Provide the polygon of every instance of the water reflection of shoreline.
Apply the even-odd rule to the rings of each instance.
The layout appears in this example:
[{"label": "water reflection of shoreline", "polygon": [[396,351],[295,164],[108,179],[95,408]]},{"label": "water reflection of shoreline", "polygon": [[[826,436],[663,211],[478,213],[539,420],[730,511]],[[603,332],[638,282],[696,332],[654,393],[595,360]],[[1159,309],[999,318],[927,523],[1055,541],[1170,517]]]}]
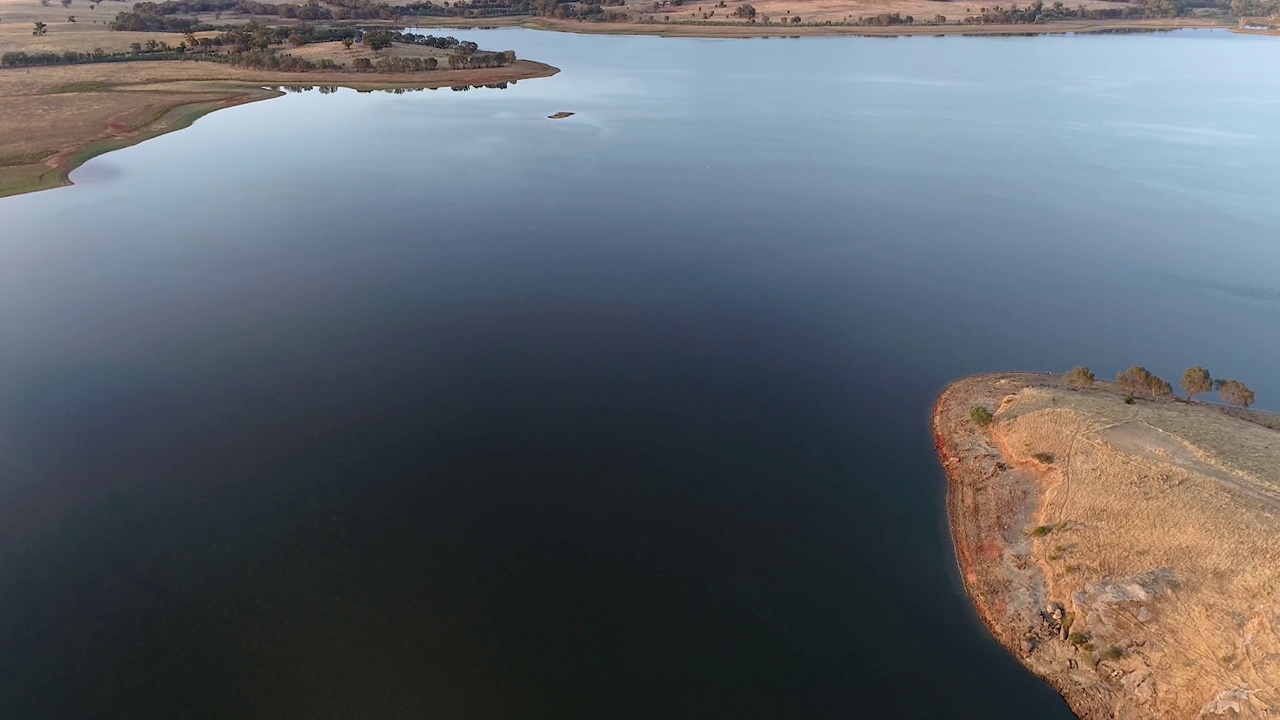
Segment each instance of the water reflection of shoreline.
[{"label": "water reflection of shoreline", "polygon": [[[321,94],[332,94],[337,92],[341,86],[325,85],[283,85],[266,87],[287,93],[303,93],[317,90]],[[433,91],[440,87],[394,87],[395,88],[369,89],[356,89],[357,93],[365,94],[380,92],[397,95],[402,95],[410,92]],[[481,89],[504,90],[514,85],[519,81],[511,80],[497,83],[478,85],[460,85],[450,86],[449,89],[455,92],[468,91],[474,89]]]}]

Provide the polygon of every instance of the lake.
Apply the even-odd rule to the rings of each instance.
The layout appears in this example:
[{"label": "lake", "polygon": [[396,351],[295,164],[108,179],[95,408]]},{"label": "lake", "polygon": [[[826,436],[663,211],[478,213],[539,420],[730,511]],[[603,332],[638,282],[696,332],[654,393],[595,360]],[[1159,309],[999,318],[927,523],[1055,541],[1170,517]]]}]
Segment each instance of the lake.
[{"label": "lake", "polygon": [[505,28],[452,34],[563,68],[559,75],[496,90],[302,94],[217,112],[188,129],[95,159],[73,175],[76,187],[0,200],[0,707],[11,718],[625,718],[1071,717],[1064,703],[988,637],[963,594],[944,520],[944,481],[928,431],[932,399],[951,378],[985,370],[1063,370],[1084,363],[1104,378],[1136,362],[1174,380],[1192,363],[1252,385],[1263,409],[1280,410],[1280,241],[1280,43],[1219,32],[1094,37],[704,40],[565,35]]}]

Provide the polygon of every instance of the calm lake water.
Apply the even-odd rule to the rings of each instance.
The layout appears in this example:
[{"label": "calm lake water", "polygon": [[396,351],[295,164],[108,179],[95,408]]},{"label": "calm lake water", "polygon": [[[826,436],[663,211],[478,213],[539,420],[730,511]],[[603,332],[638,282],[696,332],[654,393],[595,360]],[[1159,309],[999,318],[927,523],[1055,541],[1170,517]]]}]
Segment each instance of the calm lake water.
[{"label": "calm lake water", "polygon": [[562,74],[497,91],[303,94],[220,112],[184,131],[91,161],[71,188],[0,201],[0,714],[7,718],[633,718],[1070,717],[1063,703],[985,635],[962,593],[944,521],[944,482],[928,433],[930,401],[950,378],[991,369],[1063,370],[1083,362],[1105,377],[1136,362],[1174,379],[1190,363],[1253,385],[1264,409],[1280,409],[1280,172],[1280,41],[1213,32],[1101,37],[703,40],[581,36],[505,30],[455,34],[562,67]]}]

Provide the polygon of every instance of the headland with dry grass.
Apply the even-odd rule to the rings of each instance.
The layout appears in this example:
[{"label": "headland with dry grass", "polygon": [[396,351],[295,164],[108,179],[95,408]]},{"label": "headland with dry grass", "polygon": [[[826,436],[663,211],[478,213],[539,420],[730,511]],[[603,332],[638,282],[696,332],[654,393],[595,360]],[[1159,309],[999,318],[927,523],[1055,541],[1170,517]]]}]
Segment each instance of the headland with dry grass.
[{"label": "headland with dry grass", "polygon": [[1127,392],[1108,382],[1080,388],[1060,376],[1023,373],[976,376],[955,382],[940,395],[932,417],[937,449],[949,479],[947,505],[961,575],[980,616],[998,640],[1034,672],[1053,684],[1082,718],[1271,718],[1280,706],[1280,429],[1277,416],[1173,399],[1125,401]]},{"label": "headland with dry grass", "polygon": [[[373,50],[358,43],[348,47],[336,41],[281,48],[278,53],[312,65],[306,72],[248,67],[196,59],[98,62],[0,68],[0,197],[67,185],[69,173],[91,157],[191,125],[199,117],[222,108],[278,97],[285,86],[347,87],[359,90],[491,86],[553,75],[559,70],[543,63],[520,59],[495,67],[450,67],[448,49],[399,43]],[[175,47],[192,41],[192,36],[174,33],[114,31],[107,28],[112,17],[131,6],[117,2],[97,3],[75,0],[68,9],[55,2],[46,7],[37,0],[0,0],[0,53],[94,53],[107,56],[134,53],[147,44]],[[420,72],[402,71],[410,63],[439,69]],[[378,62],[400,63],[390,71],[373,71]],[[37,21],[46,25],[43,36],[31,32]],[[205,39],[220,33],[200,32],[193,35]],[[229,24],[242,23],[243,18],[228,18]],[[351,71],[363,62],[366,72]]]}]

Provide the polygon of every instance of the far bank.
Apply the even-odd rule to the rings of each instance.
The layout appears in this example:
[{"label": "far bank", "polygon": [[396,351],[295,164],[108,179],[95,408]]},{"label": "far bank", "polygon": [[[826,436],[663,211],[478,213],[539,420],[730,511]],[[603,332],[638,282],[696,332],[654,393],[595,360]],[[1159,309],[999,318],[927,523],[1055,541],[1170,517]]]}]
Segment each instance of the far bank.
[{"label": "far bank", "polygon": [[951,24],[903,24],[880,26],[866,26],[835,24],[828,25],[742,24],[631,22],[596,22],[536,17],[414,19],[410,21],[416,28],[437,28],[488,29],[506,27],[518,27],[548,31],[603,35],[648,35],[664,37],[707,38],[789,38],[839,36],[862,37],[961,36],[997,37],[1065,34],[1165,32],[1192,29],[1224,29],[1255,34],[1275,34],[1268,30],[1242,30],[1234,23],[1213,19],[1178,18],[1147,20],[1091,21],[1069,21],[1040,24],[993,24],[973,25]]}]

